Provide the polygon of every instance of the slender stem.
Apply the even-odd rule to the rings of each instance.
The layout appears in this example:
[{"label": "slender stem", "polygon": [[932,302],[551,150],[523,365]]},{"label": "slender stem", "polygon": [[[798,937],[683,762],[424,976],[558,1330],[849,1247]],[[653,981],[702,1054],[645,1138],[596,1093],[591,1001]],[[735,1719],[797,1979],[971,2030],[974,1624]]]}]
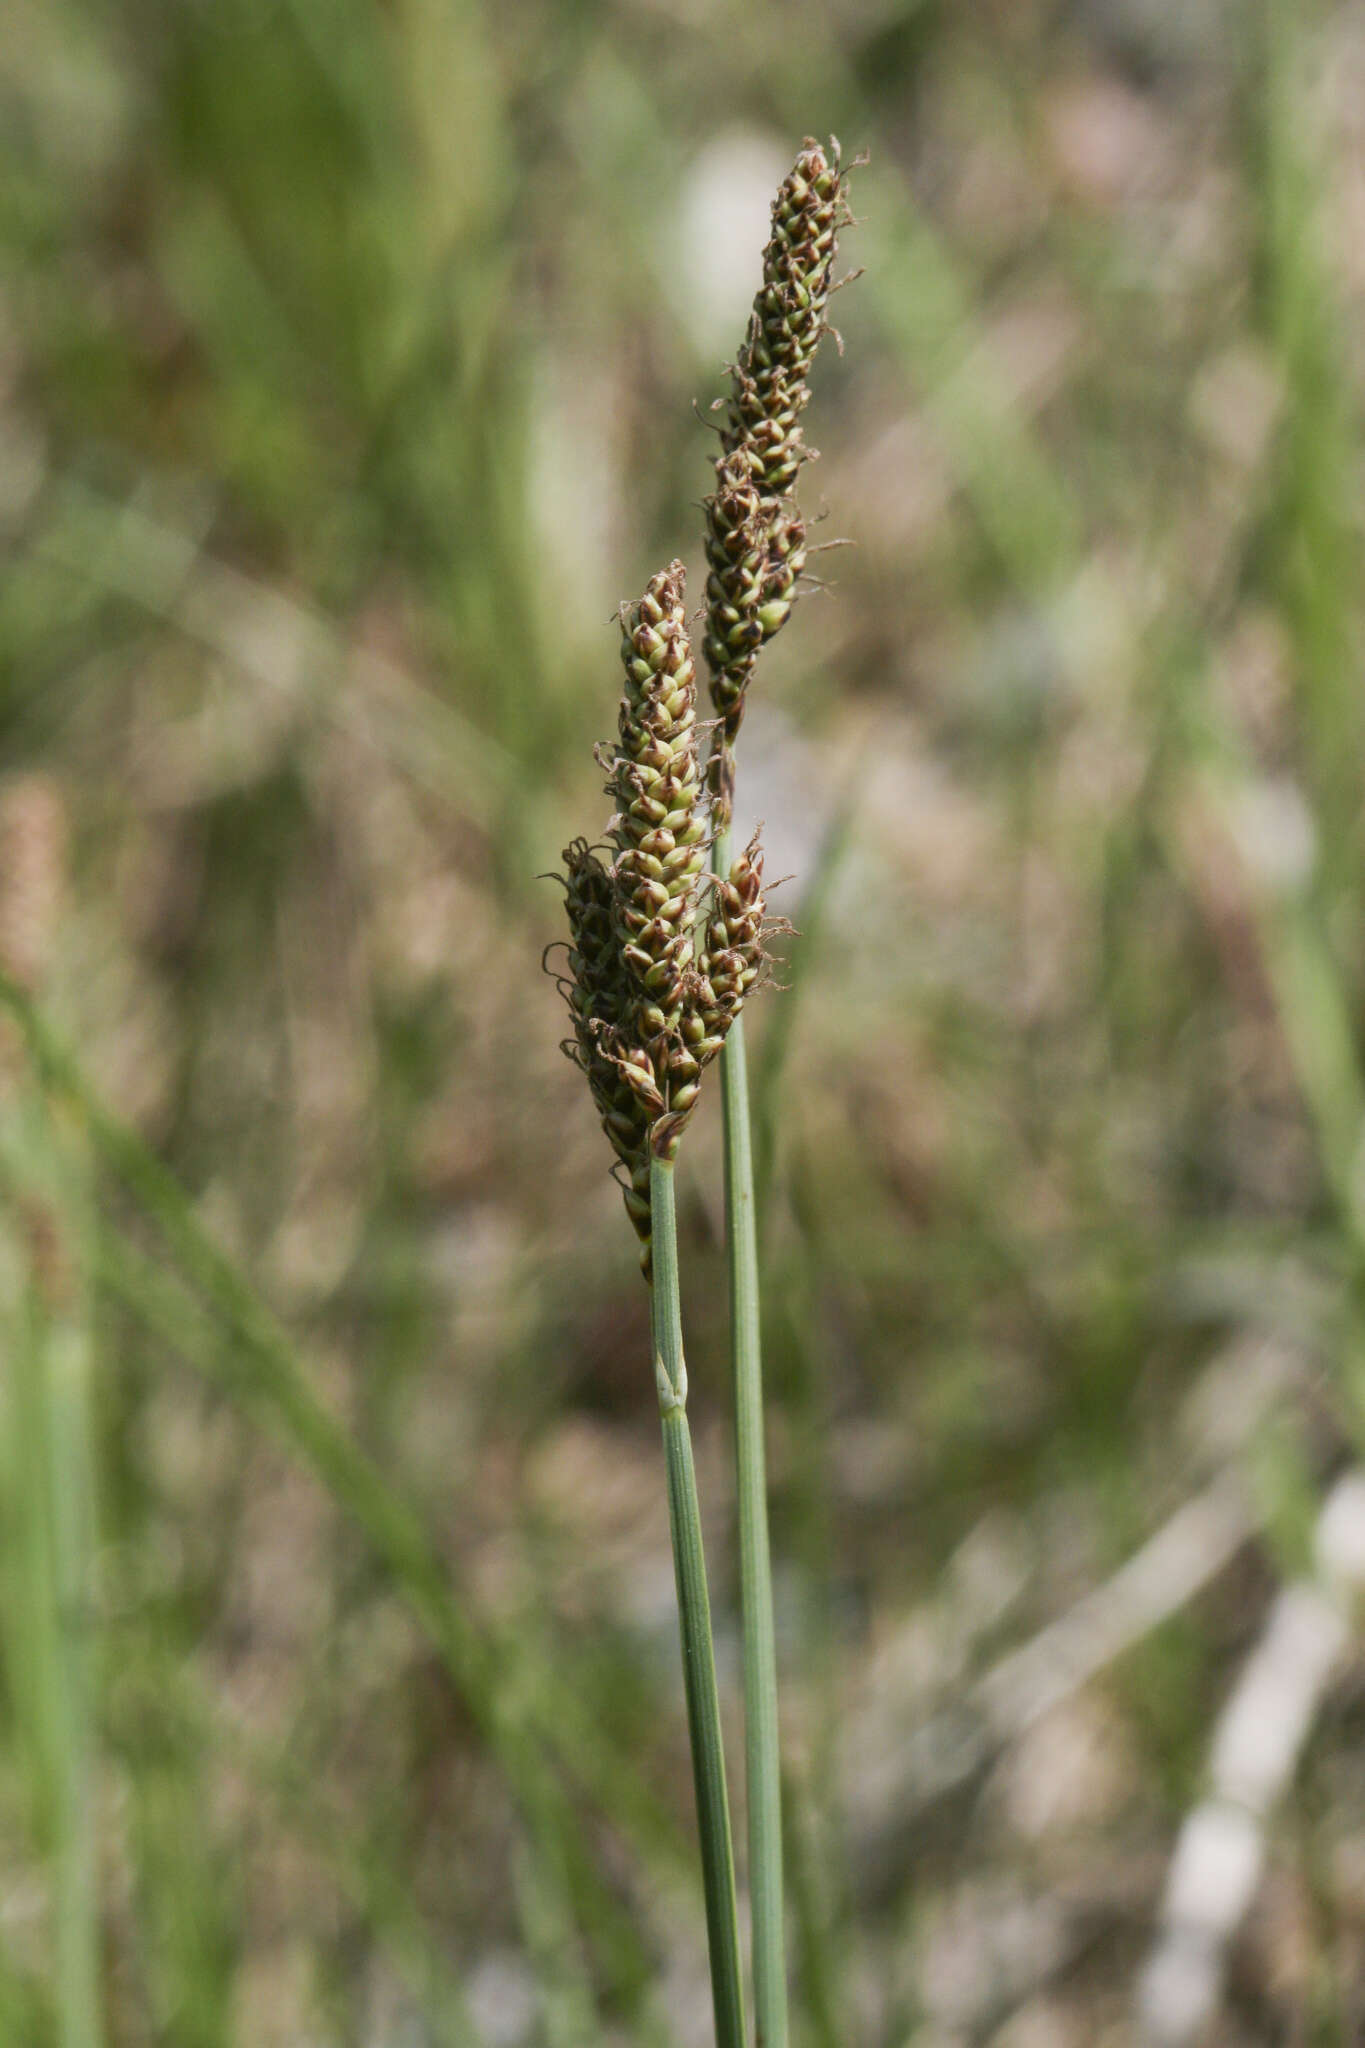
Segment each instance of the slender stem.
[{"label": "slender stem", "polygon": [[[756,2048],[786,2048],[788,2032],[784,1926],[781,1782],[774,1619],[767,1509],[757,1235],[745,1038],[742,1015],[730,1027],[722,1054],[726,1212],[740,1550],[747,1815]],[[712,858],[717,873],[729,872],[730,832],[718,833]]]},{"label": "slender stem", "polygon": [[732,1839],[726,1783],[709,1602],[690,1433],[686,1415],[687,1373],[683,1355],[672,1162],[654,1159],[650,1177],[653,1253],[652,1332],[662,1423],[685,1686],[701,1850],[717,2048],[744,2048],[745,2036]]}]

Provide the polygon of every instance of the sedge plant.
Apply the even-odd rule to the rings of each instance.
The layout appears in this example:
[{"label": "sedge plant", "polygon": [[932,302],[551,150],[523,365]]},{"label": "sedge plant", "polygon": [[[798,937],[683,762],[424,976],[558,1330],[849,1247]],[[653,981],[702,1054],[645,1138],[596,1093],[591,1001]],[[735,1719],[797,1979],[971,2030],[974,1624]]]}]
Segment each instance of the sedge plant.
[{"label": "sedge plant", "polygon": [[673,561],[622,614],[625,679],[615,748],[601,754],[615,808],[603,846],[576,839],[563,854],[570,937],[561,982],[573,1025],[564,1049],[584,1073],[611,1146],[651,1292],[652,1361],[660,1400],[718,2048],[743,2048],[745,2033],[732,1843],[707,1584],[687,1411],[674,1198],[675,1159],[707,1065],[721,1056],[732,1361],[735,1388],[754,2006],[758,2048],[787,2048],[787,2020],[777,1686],[766,1496],[756,1218],[742,1006],[765,972],[769,933],[758,834],[736,855],[732,845],[735,745],[759,651],[787,620],[807,561],[807,529],[792,493],[807,451],[801,429],[811,363],[826,326],[837,234],[848,215],[839,150],[807,139],[779,190],[747,336],[735,364],[706,515],[707,582],[704,644],[716,717],[703,776],[682,564]]}]

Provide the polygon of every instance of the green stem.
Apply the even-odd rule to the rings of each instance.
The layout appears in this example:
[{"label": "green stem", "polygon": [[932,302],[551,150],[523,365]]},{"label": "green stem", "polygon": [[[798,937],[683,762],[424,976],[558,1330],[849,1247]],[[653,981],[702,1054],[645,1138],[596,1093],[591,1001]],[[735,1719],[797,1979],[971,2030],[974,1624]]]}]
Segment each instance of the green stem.
[{"label": "green stem", "polygon": [[[756,2048],[786,2048],[788,2031],[784,1928],[781,1783],[775,1640],[767,1506],[757,1236],[746,1051],[742,1015],[730,1026],[722,1055],[726,1212],[739,1521],[747,1810]],[[729,830],[717,835],[713,857],[716,873],[728,873],[731,855]]]},{"label": "green stem", "polygon": [[655,1369],[661,1411],[686,1697],[701,1850],[717,2048],[744,2048],[745,2036],[732,1839],[726,1784],[709,1602],[690,1433],[686,1415],[687,1379],[682,1340],[672,1162],[653,1159],[650,1178],[653,1252],[651,1314]]}]

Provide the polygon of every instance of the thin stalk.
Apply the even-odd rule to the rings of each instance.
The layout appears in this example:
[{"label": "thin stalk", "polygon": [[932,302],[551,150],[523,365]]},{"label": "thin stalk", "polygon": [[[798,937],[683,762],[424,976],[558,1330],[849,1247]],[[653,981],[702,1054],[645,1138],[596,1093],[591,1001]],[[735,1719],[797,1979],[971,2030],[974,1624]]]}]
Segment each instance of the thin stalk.
[{"label": "thin stalk", "polygon": [[687,1376],[682,1344],[673,1163],[654,1158],[650,1175],[653,1269],[651,1316],[656,1379],[660,1401],[685,1688],[700,1840],[717,2048],[744,2048],[745,2034],[734,1864],[708,1592],[690,1432],[686,1416]]},{"label": "thin stalk", "polygon": [[[739,1523],[748,1850],[752,1927],[752,1959],[756,2048],[787,2048],[788,2028],[784,1927],[781,1788],[775,1638],[767,1505],[756,1210],[743,1016],[732,1023],[721,1055],[727,1240]],[[717,835],[712,861],[717,873],[728,874],[731,858],[729,829]]]}]

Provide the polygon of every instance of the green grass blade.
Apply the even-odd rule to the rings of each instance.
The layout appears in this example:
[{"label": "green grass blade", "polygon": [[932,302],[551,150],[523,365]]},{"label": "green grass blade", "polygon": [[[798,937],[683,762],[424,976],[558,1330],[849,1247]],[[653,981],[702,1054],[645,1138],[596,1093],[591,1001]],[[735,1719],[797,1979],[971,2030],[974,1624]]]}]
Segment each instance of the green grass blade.
[{"label": "green grass blade", "polygon": [[15,1704],[26,1731],[40,1797],[39,1831],[50,1866],[54,2001],[59,2048],[99,2048],[104,2039],[101,1990],[97,1807],[94,1467],[90,1411],[91,1339],[81,1196],[42,1102],[24,1100],[5,1150],[19,1150],[32,1171],[33,1191],[13,1212],[25,1269],[14,1337],[10,1450],[21,1616],[11,1616]]},{"label": "green grass blade", "polygon": [[816,2048],[841,2048],[843,2032],[839,2015],[843,2008],[838,1955],[838,1940],[815,1841],[816,1824],[799,1787],[788,1782],[790,1861],[798,1974],[809,2031]]},{"label": "green grass blade", "polygon": [[1268,565],[1291,643],[1313,805],[1321,837],[1321,880],[1331,900],[1357,902],[1360,841],[1357,767],[1362,740],[1358,663],[1354,457],[1358,426],[1339,309],[1325,242],[1324,204],[1329,178],[1305,76],[1314,10],[1294,0],[1265,0],[1263,146],[1265,307],[1269,339],[1283,379],[1285,402],[1269,534]]},{"label": "green grass blade", "polygon": [[556,1887],[546,1883],[540,1863],[529,1843],[521,1839],[515,1846],[511,1865],[519,1916],[539,1986],[542,2027],[547,2048],[595,2048],[602,2038],[602,2024],[577,1933]]},{"label": "green grass blade", "polygon": [[[494,1634],[486,1625],[477,1640],[477,1695],[461,1694],[503,1768],[546,1871],[557,1878],[564,1898],[572,1897],[580,1918],[589,1922],[615,1979],[628,1998],[645,1987],[650,1969],[638,1933],[603,1887],[548,1762],[550,1754],[634,1843],[648,1842],[664,1864],[677,1867],[683,1854],[676,1832],[625,1761],[597,1745],[569,1685],[557,1683],[545,1662],[528,1660],[524,1648],[505,1631]],[[302,1459],[364,1530],[400,1585],[404,1584],[396,1557],[386,1548],[382,1529],[367,1522],[346,1487],[355,1462],[368,1463],[352,1445],[339,1465],[318,1462],[314,1452],[350,1442],[325,1413],[322,1438],[302,1440],[291,1431],[273,1399],[274,1389],[241,1370],[241,1352],[227,1353],[208,1328],[206,1309],[113,1232],[104,1234],[96,1245],[95,1267],[100,1283],[196,1370],[221,1379],[257,1422]],[[462,1679],[451,1663],[451,1637],[436,1638],[424,1609],[416,1611],[456,1686]],[[458,1615],[442,1581],[435,1595]],[[410,1518],[414,1543],[426,1546],[415,1518]],[[384,1480],[370,1468],[374,1489],[386,1492]]]},{"label": "green grass blade", "polygon": [[[187,1888],[190,1925],[181,1935],[197,1950],[209,1930],[220,1939],[225,1930],[213,1929],[198,1890],[225,1883],[220,1867],[197,1868],[192,1801],[201,1757],[210,1752],[228,1757],[298,1838],[323,1857],[341,1892],[363,1913],[421,2011],[433,2048],[483,2048],[484,2037],[474,2021],[452,1962],[424,1923],[409,1882],[377,1842],[364,1838],[319,1784],[316,1771],[296,1754],[296,1727],[283,1742],[261,1740],[223,1709],[185,1658],[171,1652],[155,1629],[120,1642],[120,1661],[136,1673],[123,1687],[124,1741],[132,1751],[134,1798],[152,1810],[141,1815],[142,1852],[168,1864],[167,1879]],[[177,2042],[230,2039],[230,2015],[188,2029],[184,2005],[179,2010]],[[178,1988],[208,2006],[203,1982],[215,1965],[195,1957],[197,1967],[178,1972]]]},{"label": "green grass blade", "polygon": [[97,2048],[103,2037],[100,1985],[100,1912],[98,1871],[94,1605],[94,1467],[89,1415],[90,1351],[88,1323],[65,1312],[55,1317],[47,1333],[48,1408],[55,1593],[57,1605],[61,1716],[57,1733],[55,1872],[56,1876],[58,1999],[62,2048]]},{"label": "green grass blade", "polygon": [[654,1273],[651,1301],[652,1334],[661,1411],[684,1675],[702,1860],[717,2048],[744,2048],[745,2036],[733,1853],[709,1602],[691,1440],[686,1414],[687,1378],[682,1345],[673,1170],[672,1164],[655,1159],[650,1166]]},{"label": "green grass blade", "polygon": [[[1249,895],[1265,968],[1288,1054],[1314,1131],[1323,1176],[1357,1258],[1365,1248],[1365,1201],[1359,1174],[1361,1136],[1365,1128],[1365,1083],[1356,1042],[1349,988],[1330,941],[1311,863],[1301,875],[1250,874]],[[1224,729],[1206,692],[1199,701],[1199,717],[1191,716],[1186,741],[1189,773],[1204,805],[1222,823],[1234,845],[1246,840],[1247,798],[1255,785],[1251,769],[1234,737]],[[1179,845],[1173,842],[1173,857],[1178,869],[1184,860]]]}]

